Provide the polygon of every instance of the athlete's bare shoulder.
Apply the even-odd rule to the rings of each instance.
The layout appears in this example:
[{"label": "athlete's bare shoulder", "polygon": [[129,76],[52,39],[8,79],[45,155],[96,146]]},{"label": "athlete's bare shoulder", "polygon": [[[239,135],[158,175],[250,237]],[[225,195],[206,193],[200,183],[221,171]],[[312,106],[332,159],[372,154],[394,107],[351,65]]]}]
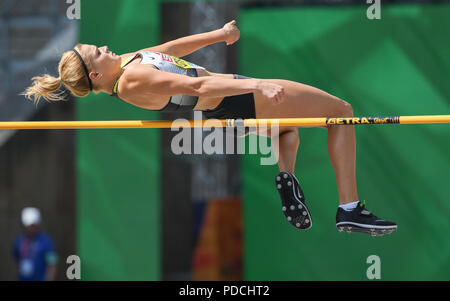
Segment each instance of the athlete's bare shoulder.
[{"label": "athlete's bare shoulder", "polygon": [[158,75],[154,72],[160,72],[156,69],[148,65],[132,64],[127,66],[120,79],[117,89],[119,98],[128,103],[144,108],[153,110],[162,107],[166,102],[167,104],[168,97],[154,92],[152,83],[150,79]]},{"label": "athlete's bare shoulder", "polygon": [[127,66],[120,79],[118,89],[120,98],[127,100],[131,100],[139,102],[142,105],[141,101],[145,101],[148,106],[148,101],[152,99],[151,105],[159,106],[161,99],[167,100],[167,97],[180,94],[192,95],[196,95],[197,92],[196,88],[198,85],[196,82],[197,78],[161,71],[150,65],[138,64]]},{"label": "athlete's bare shoulder", "polygon": [[136,60],[127,65],[124,69],[124,71],[121,77],[121,81],[125,82],[125,83],[137,85],[140,82],[148,82],[148,80],[156,76],[162,72],[151,65],[141,64]]},{"label": "athlete's bare shoulder", "polygon": [[[137,88],[148,83],[151,78],[155,77],[158,70],[153,67],[149,65],[144,65],[137,63],[132,62],[127,65],[124,69],[123,73],[120,78],[118,90],[120,91],[122,96],[124,96],[130,92],[137,92]],[[144,91],[139,91],[140,94]]]}]

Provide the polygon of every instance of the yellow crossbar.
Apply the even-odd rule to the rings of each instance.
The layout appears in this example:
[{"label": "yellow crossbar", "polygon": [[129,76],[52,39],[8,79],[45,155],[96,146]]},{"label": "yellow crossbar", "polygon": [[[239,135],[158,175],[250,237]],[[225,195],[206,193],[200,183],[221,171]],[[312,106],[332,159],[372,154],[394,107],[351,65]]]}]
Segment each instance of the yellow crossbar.
[{"label": "yellow crossbar", "polygon": [[250,127],[269,126],[273,124],[278,124],[278,126],[315,126],[338,125],[357,125],[380,124],[418,124],[441,123],[450,123],[450,115],[422,115],[420,116],[373,117],[359,117],[341,118],[337,117],[327,118],[291,118],[269,119],[253,119],[199,120],[153,121],[136,120],[112,121],[28,121],[0,122],[0,129],[4,130],[9,129],[19,130],[26,129],[90,129],[125,128],[150,128],[205,127],[236,127],[241,126]]}]

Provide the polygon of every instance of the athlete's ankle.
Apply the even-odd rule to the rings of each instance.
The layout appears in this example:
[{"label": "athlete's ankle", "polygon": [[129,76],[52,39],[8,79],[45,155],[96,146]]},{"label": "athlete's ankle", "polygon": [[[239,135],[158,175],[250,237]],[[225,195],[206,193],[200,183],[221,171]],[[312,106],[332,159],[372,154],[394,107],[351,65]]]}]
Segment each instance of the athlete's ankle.
[{"label": "athlete's ankle", "polygon": [[339,208],[341,208],[347,211],[350,211],[357,207],[357,206],[359,202],[359,200],[355,200],[357,201],[350,202],[340,203]]}]

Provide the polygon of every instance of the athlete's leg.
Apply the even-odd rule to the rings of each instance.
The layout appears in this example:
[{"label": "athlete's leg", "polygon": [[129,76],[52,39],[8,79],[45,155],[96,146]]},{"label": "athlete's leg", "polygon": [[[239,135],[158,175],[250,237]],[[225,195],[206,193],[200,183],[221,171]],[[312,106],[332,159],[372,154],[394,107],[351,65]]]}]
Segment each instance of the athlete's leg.
[{"label": "athlete's leg", "polygon": [[294,173],[296,157],[299,144],[298,127],[280,127],[275,130],[271,128],[267,130],[258,130],[257,135],[271,137],[273,146],[278,143],[278,147],[274,147],[275,153],[279,167],[280,173],[276,176],[275,181],[276,186],[281,198],[282,204],[282,209],[287,221],[297,228],[302,229],[309,229],[312,225],[312,221],[310,213],[306,205],[305,197],[299,182]]},{"label": "athlete's leg", "polygon": [[[278,143],[279,147],[274,149],[278,164],[280,172],[284,171],[294,173],[295,168],[295,164],[299,142],[298,127],[280,127],[278,131],[272,133],[270,129],[263,133],[257,133],[261,136],[271,137],[272,141],[272,146],[274,143]],[[278,149],[278,152],[275,150]]]},{"label": "athlete's leg", "polygon": [[[290,81],[273,79],[269,81],[282,85],[285,89],[285,99],[283,103],[275,105],[258,93],[255,93],[255,100],[256,118],[287,118],[330,117],[353,117],[353,111],[350,104],[338,98],[316,88],[306,85]],[[354,126],[347,125],[343,126],[328,126],[328,151],[331,163],[335,173],[338,189],[340,203],[343,204],[358,200],[355,171],[356,145],[355,139]],[[297,149],[297,147],[286,147],[293,138],[294,134],[290,134],[284,139],[280,139],[280,169],[291,170],[290,166],[294,166]],[[282,142],[285,149],[281,152]],[[284,137],[280,134],[280,138]]]}]

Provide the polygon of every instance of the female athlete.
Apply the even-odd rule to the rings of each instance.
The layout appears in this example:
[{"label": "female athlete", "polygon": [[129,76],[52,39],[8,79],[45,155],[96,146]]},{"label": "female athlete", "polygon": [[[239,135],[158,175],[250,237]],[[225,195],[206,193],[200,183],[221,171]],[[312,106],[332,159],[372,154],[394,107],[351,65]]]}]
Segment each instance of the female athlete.
[{"label": "female athlete", "polygon": [[[179,112],[189,110],[201,110],[206,118],[223,119],[337,117],[353,117],[352,105],[317,88],[289,80],[249,78],[241,75],[214,73],[202,67],[179,58],[213,43],[224,42],[228,45],[235,43],[241,35],[234,20],[217,30],[176,39],[160,45],[121,55],[117,55],[106,46],[101,47],[85,44],[78,44],[74,49],[64,53],[59,63],[59,78],[48,75],[33,77],[33,85],[22,94],[37,103],[41,97],[53,102],[62,99],[60,87],[62,83],[75,97],[85,97],[92,91],[96,93],[104,92],[130,104],[146,109],[164,112]],[[328,132],[327,140],[329,157],[336,176],[340,204],[336,216],[336,226],[339,231],[366,233],[375,236],[391,233],[397,229],[397,224],[379,218],[366,209],[364,203],[359,201],[357,190],[355,170],[356,146],[354,125],[330,125],[325,127]],[[281,197],[283,213],[290,224],[299,229],[309,229],[312,225],[312,219],[305,201],[305,197],[297,179],[294,175],[294,168],[299,142],[298,127],[281,127],[277,133],[258,131],[256,134],[277,138],[279,142],[279,151],[277,158],[280,172],[275,179],[275,184]]]}]

